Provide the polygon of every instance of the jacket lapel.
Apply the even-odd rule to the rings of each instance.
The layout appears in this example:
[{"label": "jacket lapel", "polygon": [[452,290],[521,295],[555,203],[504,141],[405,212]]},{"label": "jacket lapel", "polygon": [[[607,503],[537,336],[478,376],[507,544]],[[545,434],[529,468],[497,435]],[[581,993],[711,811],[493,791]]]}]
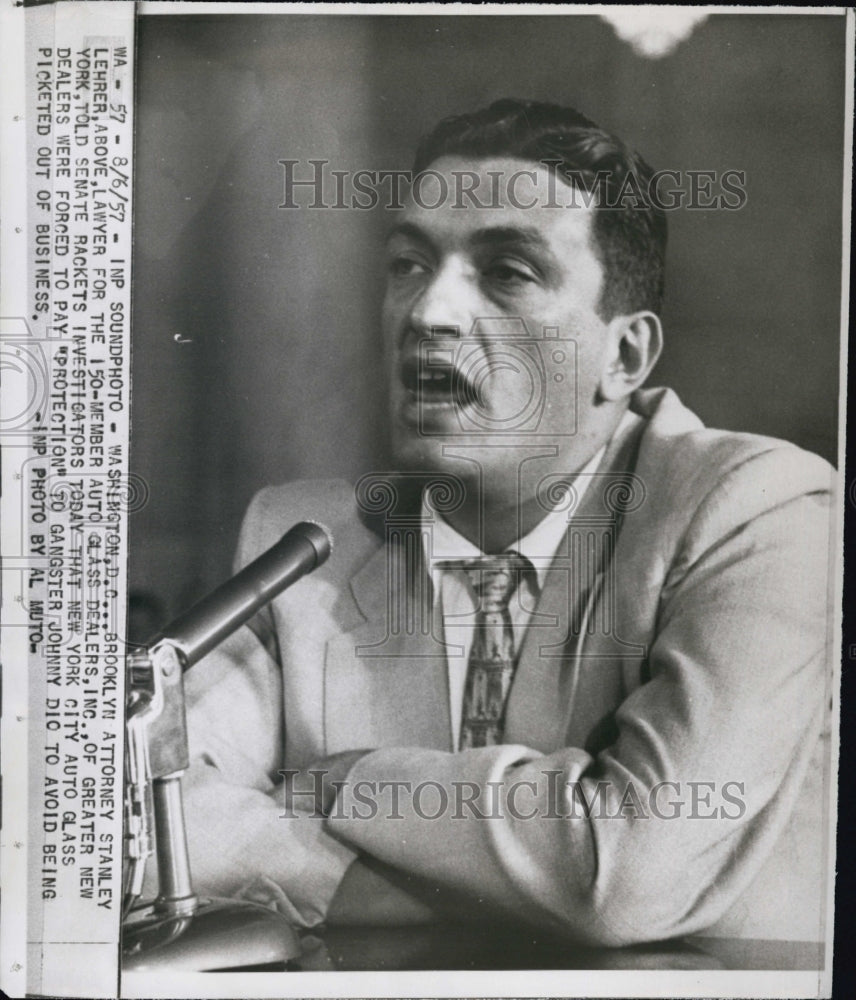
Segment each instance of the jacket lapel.
[{"label": "jacket lapel", "polygon": [[612,559],[624,516],[645,494],[633,471],[643,421],[637,418],[610,446],[576,510],[571,508],[566,533],[546,576],[543,590],[523,643],[507,707],[505,737],[508,742],[519,742],[546,753],[564,745],[586,745],[592,727],[617,703],[622,684],[621,662],[625,656],[638,657],[645,651],[620,639],[614,624],[615,573]]},{"label": "jacket lapel", "polygon": [[422,550],[421,529],[417,521],[403,524],[387,523],[384,543],[354,576],[343,600],[351,602],[351,617],[355,606],[360,617],[359,624],[328,642],[325,667],[325,737],[328,754],[349,748],[395,746],[419,746],[447,750],[452,748],[447,664],[441,629],[433,620],[433,598],[430,577],[425,569]]}]

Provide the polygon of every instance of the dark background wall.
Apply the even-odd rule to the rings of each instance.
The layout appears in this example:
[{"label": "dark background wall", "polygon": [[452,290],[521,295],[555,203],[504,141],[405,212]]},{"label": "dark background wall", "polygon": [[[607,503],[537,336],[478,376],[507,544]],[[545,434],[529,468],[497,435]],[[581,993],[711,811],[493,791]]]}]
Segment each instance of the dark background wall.
[{"label": "dark background wall", "polygon": [[709,425],[774,434],[836,459],[844,74],[844,18],[830,16],[714,15],[663,60],[641,59],[597,17],[272,16],[142,17],[139,22],[137,132],[132,467],[149,485],[149,500],[131,521],[131,588],[159,598],[149,617],[173,614],[227,576],[241,515],[253,493],[267,483],[302,477],[354,476],[386,466],[379,327],[381,211],[282,211],[282,159],[326,159],[342,170],[408,168],[415,141],[440,118],[509,95],[571,104],[629,141],[658,169],[745,170],[748,199],[742,211],[672,211],[664,320],[668,346],[651,384],[669,384]]}]

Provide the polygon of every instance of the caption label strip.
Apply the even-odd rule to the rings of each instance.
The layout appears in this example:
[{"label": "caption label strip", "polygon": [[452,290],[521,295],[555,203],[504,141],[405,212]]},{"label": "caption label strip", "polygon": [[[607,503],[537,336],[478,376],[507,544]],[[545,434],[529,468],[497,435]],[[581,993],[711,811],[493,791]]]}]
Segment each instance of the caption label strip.
[{"label": "caption label strip", "polygon": [[20,490],[21,611],[27,636],[28,697],[28,992],[52,995],[115,996],[122,892],[125,589],[128,515],[142,499],[128,472],[132,215],[133,88],[133,4],[119,3],[99,12],[98,5],[63,4],[26,11],[26,83],[28,288],[25,315],[3,316],[3,353],[18,362],[17,378],[25,382],[17,429],[4,426],[4,445],[17,430],[14,479]]}]

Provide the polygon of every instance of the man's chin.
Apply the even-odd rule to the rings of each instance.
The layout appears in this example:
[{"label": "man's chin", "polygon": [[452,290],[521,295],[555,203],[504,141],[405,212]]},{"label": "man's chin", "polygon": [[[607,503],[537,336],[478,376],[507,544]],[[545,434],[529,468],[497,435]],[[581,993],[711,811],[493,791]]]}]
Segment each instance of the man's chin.
[{"label": "man's chin", "polygon": [[[509,436],[498,441],[485,437],[469,437],[460,433],[444,435],[427,435],[399,431],[393,436],[392,453],[396,467],[402,471],[452,474],[465,481],[476,479],[489,470],[493,472],[502,471],[516,481],[519,463],[531,457],[533,450],[532,439],[520,440]],[[536,452],[543,453],[544,448],[535,448]]]}]

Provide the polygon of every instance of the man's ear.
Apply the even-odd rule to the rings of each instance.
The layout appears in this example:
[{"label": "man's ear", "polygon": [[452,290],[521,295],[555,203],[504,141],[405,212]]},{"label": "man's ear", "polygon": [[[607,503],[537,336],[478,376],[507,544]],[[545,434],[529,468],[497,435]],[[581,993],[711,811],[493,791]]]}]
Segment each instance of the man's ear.
[{"label": "man's ear", "polygon": [[631,314],[613,317],[607,329],[608,346],[605,369],[602,374],[599,386],[601,398],[610,401],[617,401],[629,395],[643,383],[655,365],[662,351],[663,341],[662,327],[658,316],[649,310]]}]

